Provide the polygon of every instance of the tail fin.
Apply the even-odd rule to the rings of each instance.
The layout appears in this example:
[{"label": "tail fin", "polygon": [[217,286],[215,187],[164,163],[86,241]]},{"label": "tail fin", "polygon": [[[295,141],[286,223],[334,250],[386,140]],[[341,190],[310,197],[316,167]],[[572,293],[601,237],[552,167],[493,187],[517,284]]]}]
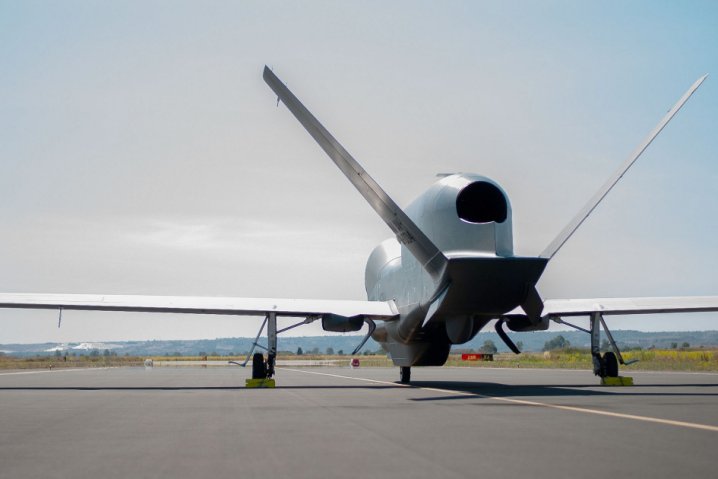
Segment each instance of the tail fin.
[{"label": "tail fin", "polygon": [[681,108],[702,83],[708,75],[706,74],[697,80],[668,112],[642,143],[634,151],[630,156],[608,180],[560,233],[546,248],[539,256],[550,260],[580,226],[609,192],[641,155],[656,137]]},{"label": "tail fin", "polygon": [[404,212],[361,166],[303,105],[266,65],[263,74],[264,80],[308,132],[397,236],[397,240],[406,246],[434,279],[442,280],[448,260],[438,248]]}]

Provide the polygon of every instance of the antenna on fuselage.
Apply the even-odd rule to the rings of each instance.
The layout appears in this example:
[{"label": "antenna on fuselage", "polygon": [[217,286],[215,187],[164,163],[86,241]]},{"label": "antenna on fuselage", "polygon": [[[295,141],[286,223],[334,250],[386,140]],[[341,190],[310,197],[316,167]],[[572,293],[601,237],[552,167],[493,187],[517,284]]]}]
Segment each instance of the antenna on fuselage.
[{"label": "antenna on fuselage", "polygon": [[551,259],[581,225],[641,155],[674,116],[703,82],[708,75],[706,74],[700,78],[691,86],[671,109],[667,113],[658,124],[628,158],[603,185],[571,221],[547,247],[540,255],[541,258]]},{"label": "antenna on fuselage", "polygon": [[262,76],[265,81],[319,145],[396,235],[398,241],[403,244],[422,265],[425,270],[436,280],[443,284],[448,259],[441,251],[346,150],[323,126],[266,65]]}]

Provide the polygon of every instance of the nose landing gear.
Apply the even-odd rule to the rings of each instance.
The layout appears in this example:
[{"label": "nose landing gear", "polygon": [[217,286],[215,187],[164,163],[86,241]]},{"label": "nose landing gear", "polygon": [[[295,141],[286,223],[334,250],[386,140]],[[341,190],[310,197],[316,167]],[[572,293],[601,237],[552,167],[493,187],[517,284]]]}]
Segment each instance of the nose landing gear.
[{"label": "nose landing gear", "polygon": [[403,384],[409,384],[411,379],[411,368],[409,367],[400,367],[400,383]]}]

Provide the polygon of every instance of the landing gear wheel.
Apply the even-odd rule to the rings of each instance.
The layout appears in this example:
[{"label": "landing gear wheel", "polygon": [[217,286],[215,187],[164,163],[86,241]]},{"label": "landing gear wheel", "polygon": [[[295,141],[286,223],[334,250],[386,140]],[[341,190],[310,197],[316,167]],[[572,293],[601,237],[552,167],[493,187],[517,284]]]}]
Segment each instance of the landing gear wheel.
[{"label": "landing gear wheel", "polygon": [[400,367],[400,383],[405,384],[410,384],[411,369],[410,367]]},{"label": "landing gear wheel", "polygon": [[267,376],[266,366],[264,360],[263,353],[254,353],[252,361],[252,379],[265,379]]},{"label": "landing gear wheel", "polygon": [[603,366],[606,377],[618,377],[619,367],[617,358],[614,352],[606,352],[603,356]]}]

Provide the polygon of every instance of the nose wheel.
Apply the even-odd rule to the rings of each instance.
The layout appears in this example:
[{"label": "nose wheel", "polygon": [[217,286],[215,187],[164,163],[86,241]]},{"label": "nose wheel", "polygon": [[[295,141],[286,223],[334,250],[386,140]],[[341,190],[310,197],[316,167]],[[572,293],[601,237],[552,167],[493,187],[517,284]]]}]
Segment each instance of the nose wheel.
[{"label": "nose wheel", "polygon": [[411,368],[409,367],[400,367],[400,383],[403,384],[408,384],[410,383],[411,375]]}]

